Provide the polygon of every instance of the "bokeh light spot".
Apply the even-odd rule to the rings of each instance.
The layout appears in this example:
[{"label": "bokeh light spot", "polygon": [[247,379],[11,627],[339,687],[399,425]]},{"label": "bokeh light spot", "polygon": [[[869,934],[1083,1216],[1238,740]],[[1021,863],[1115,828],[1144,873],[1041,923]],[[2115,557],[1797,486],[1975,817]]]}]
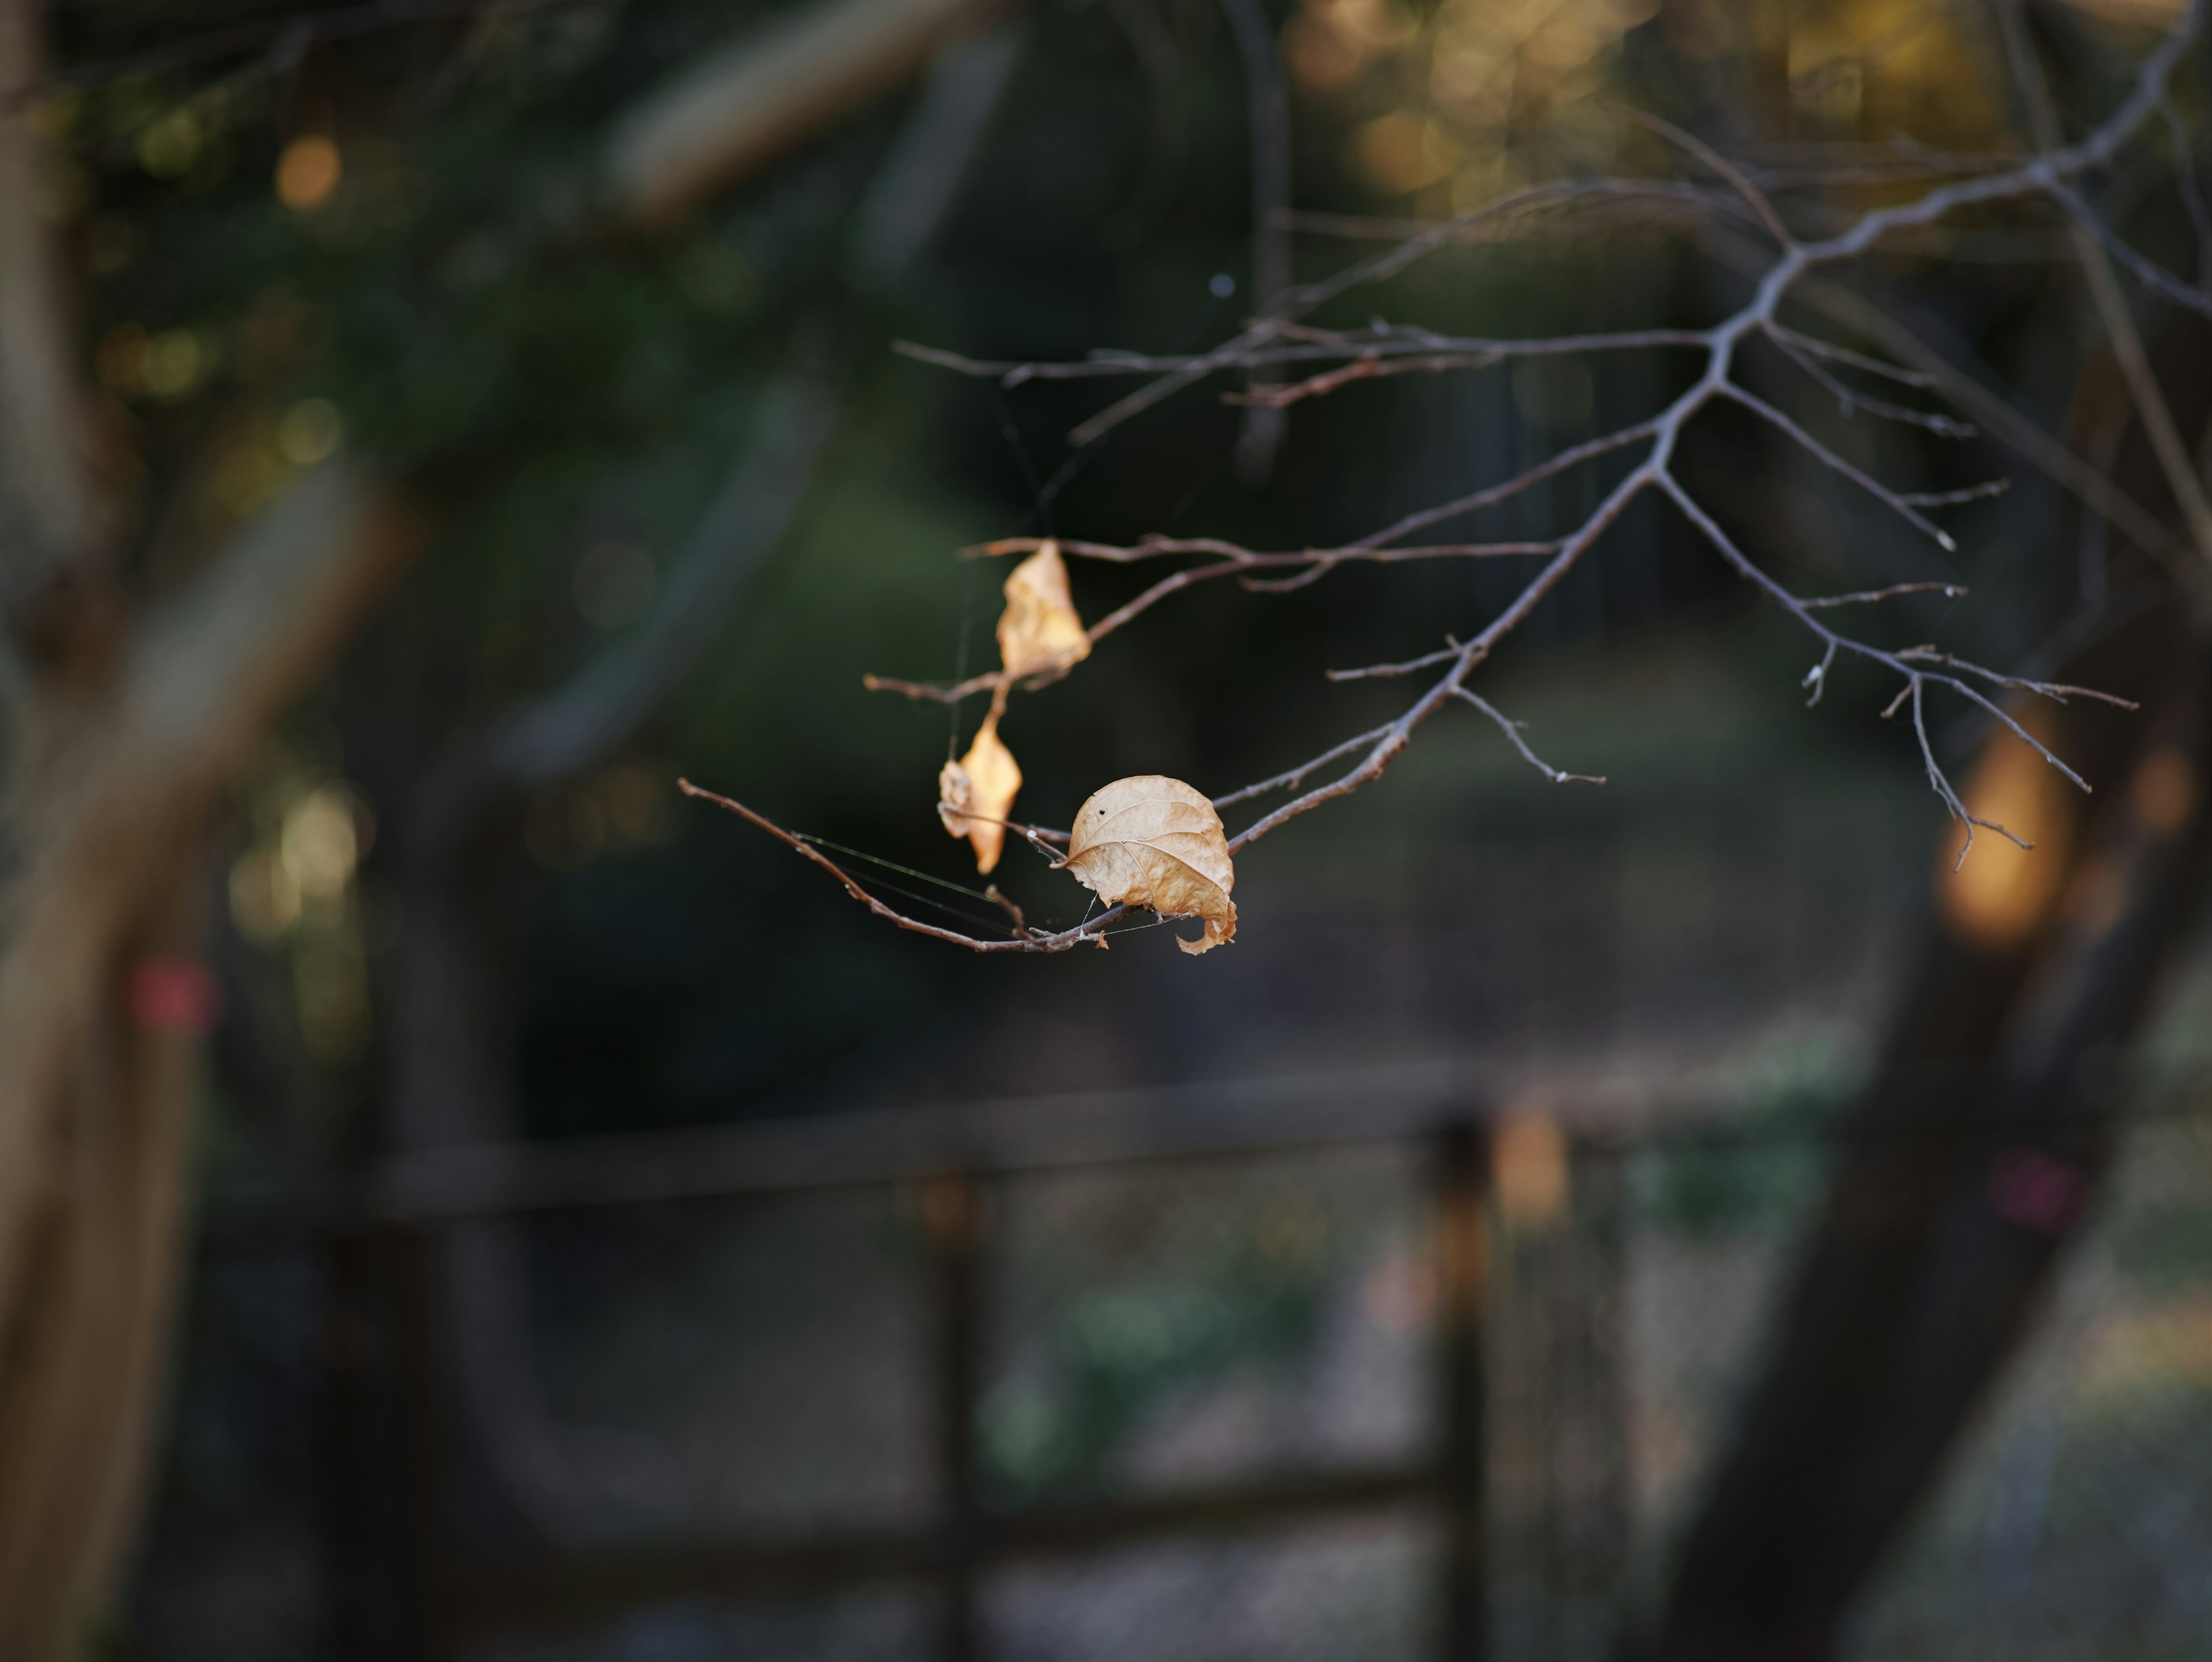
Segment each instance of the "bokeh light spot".
[{"label": "bokeh light spot", "polygon": [[208,368],[210,355],[199,338],[191,330],[170,330],[151,338],[143,352],[140,377],[145,390],[158,398],[178,399],[191,392]]},{"label": "bokeh light spot", "polygon": [[276,435],[278,447],[287,461],[301,467],[323,460],[335,451],[343,437],[343,421],[335,405],[326,399],[310,398],[294,404],[279,420]]},{"label": "bokeh light spot", "polygon": [[343,176],[343,161],[336,143],[325,135],[312,134],[298,137],[287,145],[279,160],[275,183],[276,195],[284,206],[296,212],[307,212],[323,204],[335,191]]}]

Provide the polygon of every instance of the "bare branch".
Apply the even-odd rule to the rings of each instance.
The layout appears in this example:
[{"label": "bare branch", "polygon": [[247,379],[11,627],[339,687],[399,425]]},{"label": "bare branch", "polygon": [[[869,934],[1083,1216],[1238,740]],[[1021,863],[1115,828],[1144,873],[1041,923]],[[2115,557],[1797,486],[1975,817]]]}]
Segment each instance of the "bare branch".
[{"label": "bare branch", "polygon": [[1883,145],[1856,143],[1806,143],[1757,147],[1757,154],[1775,159],[1744,167],[1747,175],[1768,190],[1893,183],[1913,175],[1979,174],[2005,170],[2018,166],[2021,157],[2015,153],[1946,151],[1899,134]]},{"label": "bare branch", "polygon": [[2010,489],[2011,481],[2005,478],[1999,478],[1976,485],[1945,491],[1900,493],[1900,500],[1917,507],[1936,507],[1957,505],[2002,495]]},{"label": "bare branch", "polygon": [[1235,404],[1264,402],[1280,407],[1332,393],[1353,381],[1409,374],[1484,369],[1513,359],[1665,346],[1705,348],[1709,341],[1701,331],[1656,330],[1619,334],[1489,342],[1437,342],[1437,345],[1451,349],[1389,357],[1383,347],[1364,348],[1352,362],[1294,384],[1227,395],[1224,401]]},{"label": "bare branch", "polygon": [[1407,661],[1380,664],[1352,669],[1327,671],[1327,679],[1333,682],[1345,682],[1370,679],[1396,678],[1452,660],[1462,648],[1459,642],[1448,636],[1449,645],[1447,648]]},{"label": "bare branch", "polygon": [[1023,910],[1018,904],[1007,897],[993,883],[987,886],[984,892],[988,898],[1003,908],[1010,916],[1017,939],[1035,939],[1034,934],[1026,923]]},{"label": "bare branch", "polygon": [[[1162,579],[1088,627],[1085,634],[1093,646],[1176,593],[1212,579],[1234,575],[1252,593],[1282,593],[1302,587],[1346,563],[1393,564],[1443,558],[1480,559],[1550,556],[1559,547],[1554,541],[1438,545],[1398,548],[1359,545],[1291,553],[1256,552],[1214,539],[1156,540],[1128,547],[1061,541],[1061,551],[1121,563],[1173,553],[1222,553],[1225,557],[1214,564],[1187,568]],[[1011,690],[1017,679],[1002,670],[986,672],[957,683],[921,683],[866,673],[862,679],[866,690],[895,692],[914,698],[953,704],[981,692]],[[981,552],[997,553],[1037,547],[1051,539],[1021,538],[981,545]],[[1061,678],[1064,670],[1023,679],[1019,684],[1030,691]],[[1297,574],[1284,580],[1265,580],[1252,574],[1288,569]]]},{"label": "bare branch", "polygon": [[2063,704],[2075,696],[2130,710],[2140,708],[2134,701],[2100,690],[2067,684],[2051,683],[2002,674],[1975,665],[1930,646],[1917,646],[1903,649],[1894,655],[1901,661],[1941,664],[2005,688],[2030,692]]},{"label": "bare branch", "polygon": [[1832,344],[1771,320],[1765,325],[1765,332],[1778,341],[1795,346],[1806,354],[1882,376],[1905,386],[1919,388],[1936,387],[1938,378],[1923,371],[1917,371]]},{"label": "bare branch", "polygon": [[1996,821],[1976,815],[1964,804],[1936,759],[1926,729],[1924,716],[1923,680],[1916,677],[1907,685],[1913,725],[1927,779],[1948,811],[1966,825],[1966,837],[1952,870],[1960,870],[1972,849],[1977,827],[1990,829],[2025,850],[2032,850],[2034,845]]},{"label": "bare branch", "polygon": [[1630,107],[1613,106],[1616,112],[1689,152],[1728,182],[1751,207],[1778,242],[1786,248],[1795,245],[1796,238],[1765,193],[1737,166],[1688,132],[1653,114]]},{"label": "bare branch", "polygon": [[1828,447],[1788,416],[1742,387],[1729,382],[1721,389],[1726,396],[1767,420],[1833,472],[1844,477],[1891,508],[1948,551],[1956,551],[1956,540],[1905,502],[1896,493]]},{"label": "bare branch", "polygon": [[[2200,562],[2212,562],[2212,506],[2142,344],[2141,334],[2094,232],[2077,219],[2073,233],[2081,265],[2101,320],[2169,488],[2189,525],[2195,551]],[[2134,94],[2112,119],[2070,152],[2057,149],[2057,118],[2027,33],[2018,0],[1996,0],[1995,13],[2036,143],[2045,154],[2045,166],[2098,142],[2105,151],[2090,166],[2109,160],[2149,118],[2168,106],[2170,77],[2178,59],[2204,32],[2205,0],[2189,0],[2172,29],[2140,69]],[[2087,169],[2078,167],[2051,172],[2045,187],[2057,187]]]},{"label": "bare branch", "polygon": [[777,18],[699,61],[627,116],[611,137],[603,164],[607,189],[627,218],[647,228],[671,224],[705,197],[743,178],[857,104],[917,72],[940,45],[988,11],[990,0],[826,0]]},{"label": "bare branch", "polygon": [[[2128,701],[2090,690],[2007,677],[1923,646],[1891,653],[1835,632],[1813,618],[1809,608],[1743,554],[1712,518],[1669,476],[1657,482],[1729,563],[1774,599],[1827,645],[1830,653],[1810,681],[1824,685],[1829,666],[1838,649],[1887,667],[1904,679],[1905,688],[1884,715],[1891,715],[1909,696],[1917,714],[1923,686],[1931,683],[1948,687],[1997,719],[2070,782],[2087,793],[2091,788],[2085,781],[2004,710],[1958,674],[1932,673],[1916,666],[1929,661],[2005,686],[2064,702],[2067,696],[2087,696],[2124,708],[2134,708]],[[1939,795],[1948,791],[1946,783],[1939,787]]]},{"label": "bare branch", "polygon": [[2176,539],[2152,513],[2112,483],[2106,474],[2032,422],[1982,382],[1942,356],[1887,311],[1841,286],[1809,276],[1796,285],[1796,298],[1878,342],[1899,357],[1917,365],[1951,401],[1967,411],[1987,430],[2188,583],[2200,581],[2199,569],[2189,558],[2189,546]]},{"label": "bare branch", "polygon": [[[1440,247],[1494,236],[1517,216],[1634,198],[1647,187],[1617,180],[1536,186],[1420,231],[1391,250],[1284,295],[1267,314],[1207,353],[1174,359],[1115,352],[1070,365],[988,364],[915,347],[909,355],[1013,385],[1025,379],[1138,374],[1152,378],[1071,435],[1084,444],[1174,392],[1219,370],[1268,368],[1302,361],[1332,366],[1267,397],[1286,403],[1379,374],[1488,366],[1505,357],[1647,347],[1691,348],[1705,354],[1704,371],[1655,417],[1561,451],[1513,478],[1406,516],[1370,536],[1336,549],[1267,554],[1217,539],[1149,538],[1132,546],[1062,542],[1066,553],[1121,563],[1176,554],[1206,559],[1164,577],[1089,631],[1094,642],[1185,587],[1231,575],[1253,589],[1298,587],[1345,563],[1523,555],[1543,564],[1476,636],[1413,659],[1331,673],[1333,681],[1439,673],[1395,720],[1338,744],[1294,769],[1218,799],[1223,807],[1278,788],[1300,792],[1229,839],[1234,853],[1293,819],[1379,778],[1435,710],[1454,699],[1482,711],[1548,779],[1571,778],[1534,756],[1514,724],[1465,684],[1472,673],[1538,606],[1640,495],[1655,490],[1670,499],[1721,558],[1806,628],[1822,651],[1803,683],[1817,703],[1839,658],[1849,654],[1899,678],[1888,715],[1909,706],[1931,789],[1968,828],[2013,834],[1969,811],[1935,758],[1924,721],[1927,690],[1943,686],[1992,716],[2078,787],[2087,783],[1975,684],[2058,700],[2109,694],[2001,673],[1925,646],[1893,652],[1837,631],[1819,613],[1926,592],[1962,596],[1958,584],[1923,581],[1808,600],[1795,595],[1744,552],[1671,472],[1687,425],[1717,400],[1738,403],[1948,551],[1955,540],[1918,510],[1980,500],[2006,488],[2002,479],[1947,491],[1893,491],[1731,377],[1741,346],[1765,336],[1850,410],[1859,409],[1956,437],[1972,431],[1953,417],[1870,399],[1837,379],[1832,363],[1912,387],[1939,387],[2154,551],[2168,551],[2172,541],[2138,505],[1877,310],[1818,280],[1820,270],[1858,259],[1897,234],[1933,229],[1960,209],[2073,193],[2077,178],[2107,165],[2164,105],[2175,65],[2203,32],[2209,0],[2191,0],[2185,15],[2140,65],[2133,89],[2106,121],[2077,143],[2004,165],[1977,166],[1911,198],[1865,211],[1829,236],[1798,240],[1747,173],[1667,125],[1638,117],[1722,174],[1779,246],[1755,267],[1755,292],[1731,314],[1705,329],[1505,342],[1456,339],[1388,324],[1347,332],[1310,328],[1303,314],[1358,286],[1387,280]],[[1649,446],[1571,533],[1544,541],[1395,547],[1414,531],[1509,500],[1582,464],[1639,444]],[[1845,320],[1904,362],[1891,362],[1784,326],[1781,308],[1799,299]],[[1006,685],[1002,673],[942,688],[869,678],[869,685],[940,699]],[[900,920],[981,950],[1055,950],[1081,933],[988,944]],[[1039,546],[1041,539],[1009,539],[974,551],[996,555]],[[1310,787],[1312,776],[1349,758],[1345,771]],[[896,916],[839,872],[855,898]]]},{"label": "bare branch", "polygon": [[[10,96],[0,107],[0,612],[13,635],[52,632],[57,618],[39,616],[59,593],[105,596],[112,574],[102,545],[91,486],[91,431],[84,393],[72,359],[77,329],[64,301],[59,247],[40,202],[45,147],[22,100]],[[40,6],[12,0],[0,6],[0,87],[10,94],[33,81],[40,66]],[[11,639],[0,651],[0,694],[10,703],[24,696],[26,674]]]},{"label": "bare branch", "polygon": [[1790,360],[1838,399],[1841,414],[1847,418],[1862,410],[1876,417],[1921,428],[1948,439],[1967,440],[1978,435],[1975,428],[1942,413],[1919,410],[1870,397],[1846,385],[1826,368],[1815,356],[1804,350],[1787,332],[1770,326],[1765,332]]},{"label": "bare branch", "polygon": [[1405,748],[1414,728],[1443,705],[1475,667],[1542,601],[1642,491],[1664,481],[1663,460],[1656,454],[1619,483],[1524,589],[1480,633],[1456,651],[1442,678],[1395,721],[1383,728],[1361,762],[1350,771],[1281,806],[1229,840],[1232,853],[1324,802],[1346,794],[1377,778]]},{"label": "bare branch", "polygon": [[797,375],[775,385],[765,398],[751,443],[677,557],[650,616],[628,637],[509,722],[491,744],[490,760],[498,772],[524,788],[538,788],[572,776],[623,740],[689,673],[725,625],[754,569],[781,537],[795,510],[831,429],[836,407],[829,389]]},{"label": "bare branch", "polygon": [[[1517,212],[1465,225],[1452,240],[1452,247],[1540,243],[1632,228],[1680,228],[1727,218],[1751,221],[1756,217],[1735,192],[1680,180],[1620,180],[1611,181],[1614,188],[1596,198],[1563,202],[1551,198],[1522,204]],[[1287,228],[1309,234],[1347,240],[1401,243],[1435,230],[1440,222],[1396,216],[1348,215],[1296,210],[1282,216]]]},{"label": "bare branch", "polygon": [[2197,238],[2199,284],[2212,282],[2212,211],[2209,211],[2195,167],[2191,143],[2179,113],[2170,97],[2161,101],[2160,113],[2166,125],[2175,174],[2177,188]]},{"label": "bare branch", "polygon": [[1314,397],[1328,395],[1352,382],[1415,373],[1431,373],[1489,368],[1499,361],[1497,354],[1435,354],[1386,360],[1372,351],[1340,368],[1288,385],[1255,385],[1245,393],[1224,395],[1224,402],[1235,405],[1261,405],[1278,411]]},{"label": "bare branch", "polygon": [[1372,546],[1391,543],[1413,531],[1505,501],[1595,458],[1640,441],[1657,439],[1664,429],[1664,417],[1637,424],[1565,449],[1508,481],[1407,515],[1362,540],[1362,545]]},{"label": "bare branch", "polygon": [[1875,602],[1899,596],[1923,593],[1938,593],[1950,598],[1965,597],[1969,592],[1965,587],[1944,581],[1916,581],[1894,584],[1880,589],[1856,592],[1836,596],[1801,600],[1799,603],[1805,610],[1818,610],[1859,603]]},{"label": "bare branch", "polygon": [[1073,429],[1069,441],[1079,447],[1097,441],[1115,426],[1179,390],[1220,369],[1241,366],[1245,352],[1279,331],[1280,322],[1303,316],[1345,292],[1395,276],[1423,257],[1462,238],[1478,227],[1500,224],[1529,211],[1578,202],[1642,193],[1647,188],[1635,180],[1598,180],[1552,183],[1528,187],[1445,222],[1387,253],[1358,263],[1335,276],[1288,292],[1266,322],[1256,323],[1219,349],[1172,370]]},{"label": "bare branch", "polygon": [[1223,368],[1238,366],[1250,347],[1270,338],[1273,325],[1258,323],[1212,354],[1194,360],[1127,395],[1071,431],[1068,441],[1078,449],[1096,441],[1118,425],[1187,387]]},{"label": "bare branch", "polygon": [[[1527,338],[1455,338],[1418,328],[1378,323],[1358,331],[1329,331],[1308,328],[1284,320],[1261,320],[1237,340],[1247,344],[1232,351],[1225,346],[1204,354],[1157,356],[1103,349],[1079,361],[1060,362],[985,361],[899,340],[891,349],[902,356],[1012,388],[1030,380],[1067,380],[1139,375],[1176,374],[1191,369],[1267,369],[1305,363],[1373,360],[1379,363],[1443,356],[1467,360],[1464,367],[1480,368],[1510,358],[1674,347],[1705,349],[1710,343],[1706,332],[1663,329]],[[1244,404],[1258,393],[1224,394],[1227,402]]]},{"label": "bare branch", "polygon": [[1801,685],[1810,690],[1806,708],[1813,708],[1819,703],[1825,691],[1829,674],[1834,665],[1838,648],[1837,642],[1829,641],[1821,658],[1802,680]]},{"label": "bare branch", "polygon": [[875,915],[901,928],[967,947],[979,953],[1060,953],[1094,941],[1103,947],[1103,934],[1109,925],[1128,915],[1128,908],[1117,906],[1067,930],[1042,934],[1018,923],[1022,932],[1002,940],[983,940],[915,919],[883,902],[812,845],[738,801],[678,778],[678,788],[685,795],[710,802],[741,817],[791,848],[835,878],[850,896]]},{"label": "bare branch", "polygon": [[1463,686],[1455,686],[1453,693],[1491,719],[1527,762],[1553,783],[1581,782],[1601,785],[1607,782],[1603,776],[1571,774],[1554,769],[1537,757],[1523,740],[1519,728],[1524,724],[1508,719],[1491,703]]},{"label": "bare branch", "polygon": [[2052,187],[2051,197],[2067,210],[2077,225],[2094,237],[2101,247],[2155,295],[2209,318],[2212,318],[2212,293],[2182,282],[2127,243],[2097,214],[2078,192],[2062,183]]},{"label": "bare branch", "polygon": [[[1212,799],[1217,809],[1280,788],[1294,788],[1321,767],[1363,746],[1372,744],[1389,730],[1386,727],[1375,728],[1345,741],[1286,772]],[[1439,656],[1449,657],[1455,654],[1445,654]]]}]

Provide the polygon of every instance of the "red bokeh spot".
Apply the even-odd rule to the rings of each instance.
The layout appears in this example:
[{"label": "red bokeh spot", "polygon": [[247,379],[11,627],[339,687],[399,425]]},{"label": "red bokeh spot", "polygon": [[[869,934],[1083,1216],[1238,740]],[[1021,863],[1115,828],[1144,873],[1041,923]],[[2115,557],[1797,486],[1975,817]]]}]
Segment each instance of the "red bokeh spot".
[{"label": "red bokeh spot", "polygon": [[2077,1220],[2088,1195],[2089,1181],[2083,1172],[2040,1150],[2017,1146],[2002,1152],[1991,1168],[1989,1182],[1990,1200],[2000,1215],[2020,1226],[2054,1238],[2066,1233]]},{"label": "red bokeh spot", "polygon": [[136,965],[130,977],[128,995],[131,1014],[137,1025],[148,1030],[200,1034],[211,1029],[221,1013],[222,995],[214,978],[203,965],[194,961],[149,959]]}]

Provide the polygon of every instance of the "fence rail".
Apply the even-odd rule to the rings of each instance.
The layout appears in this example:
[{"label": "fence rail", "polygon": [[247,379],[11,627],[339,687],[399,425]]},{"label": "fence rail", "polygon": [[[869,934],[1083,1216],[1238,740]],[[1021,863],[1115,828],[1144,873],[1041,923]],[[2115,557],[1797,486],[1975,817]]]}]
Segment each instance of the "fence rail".
[{"label": "fence rail", "polygon": [[[914,1111],[546,1146],[457,1149],[386,1165],[358,1187],[301,1202],[232,1202],[211,1221],[210,1252],[253,1255],[276,1240],[315,1243],[325,1290],[319,1479],[332,1649],[352,1662],[455,1658],[516,1635],[586,1631],[644,1608],[893,1586],[927,1592],[934,1657],[961,1662],[993,1654],[981,1590],[1008,1568],[1339,1520],[1416,1514],[1433,1541],[1429,1653],[1449,1659],[1598,1656],[1628,1612],[1638,1516],[1651,1507],[1635,1469],[1638,1414],[1632,1379],[1631,1214],[1709,1216],[1759,1199],[1769,1155],[1813,1155],[1851,1137],[2010,1133],[1986,1114],[1949,1120],[1942,1105],[1959,1081],[1931,1075],[1929,1104],[1905,1125],[1839,1124],[1807,1115],[1680,1123],[1686,1103],[1616,1095],[1580,1120],[1549,1120],[1551,1174],[1531,1175],[1527,1110],[1493,1114],[1487,1103],[1537,1099],[1468,1068],[1438,1063],[1272,1082]],[[449,1254],[466,1232],[677,1202],[756,1202],[874,1189],[890,1190],[926,1249],[916,1294],[926,1306],[929,1497],[919,1512],[879,1525],[744,1529],[612,1544],[483,1547],[454,1528],[454,1495],[475,1458],[455,1401]],[[1322,1469],[1176,1483],[1164,1491],[1013,1499],[993,1489],[978,1440],[988,1391],[994,1294],[1008,1266],[1007,1201],[1031,1184],[1113,1171],[1145,1185],[1148,1166],[1225,1167],[1379,1147],[1400,1149],[1423,1172],[1425,1433],[1402,1458],[1343,1459]],[[2130,1088],[2144,1121],[2201,1117],[2206,1098],[2193,1079]],[[1731,1171],[1741,1195],[1716,1198],[1706,1169]],[[1784,1247],[1802,1206],[1771,1237]]]}]

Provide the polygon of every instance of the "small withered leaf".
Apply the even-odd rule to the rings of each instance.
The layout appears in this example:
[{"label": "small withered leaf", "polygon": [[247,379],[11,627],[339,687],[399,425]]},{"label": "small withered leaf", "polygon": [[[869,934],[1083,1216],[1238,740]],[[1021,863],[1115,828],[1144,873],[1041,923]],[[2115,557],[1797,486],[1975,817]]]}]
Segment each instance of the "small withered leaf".
[{"label": "small withered leaf", "polygon": [[971,843],[981,874],[993,872],[1001,855],[1008,813],[1023,782],[1018,764],[997,733],[998,711],[994,708],[986,717],[967,753],[957,761],[947,762],[940,771],[939,814],[948,832],[956,838],[965,837]]},{"label": "small withered leaf", "polygon": [[1006,606],[996,628],[1003,668],[1013,679],[1061,674],[1091,654],[1091,642],[1072,600],[1066,570],[1056,541],[1048,540],[1014,569],[1003,584]]},{"label": "small withered leaf", "polygon": [[1195,956],[1236,938],[1237,911],[1230,895],[1235,875],[1224,826],[1208,798],[1182,782],[1160,776],[1139,776],[1115,781],[1084,802],[1073,828],[1068,854],[1059,864],[1109,904],[1143,905],[1166,917],[1196,916],[1204,924],[1200,938],[1177,941],[1182,951]]}]

